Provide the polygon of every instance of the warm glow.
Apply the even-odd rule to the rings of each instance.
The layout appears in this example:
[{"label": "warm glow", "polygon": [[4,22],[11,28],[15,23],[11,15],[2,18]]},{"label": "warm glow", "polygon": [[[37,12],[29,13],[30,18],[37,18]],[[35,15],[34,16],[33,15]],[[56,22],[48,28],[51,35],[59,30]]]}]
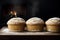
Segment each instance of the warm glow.
[{"label": "warm glow", "polygon": [[13,16],[14,14],[16,18],[17,17],[16,12],[17,11],[11,11],[11,13]]},{"label": "warm glow", "polygon": [[14,13],[15,15],[16,17],[16,12]]}]

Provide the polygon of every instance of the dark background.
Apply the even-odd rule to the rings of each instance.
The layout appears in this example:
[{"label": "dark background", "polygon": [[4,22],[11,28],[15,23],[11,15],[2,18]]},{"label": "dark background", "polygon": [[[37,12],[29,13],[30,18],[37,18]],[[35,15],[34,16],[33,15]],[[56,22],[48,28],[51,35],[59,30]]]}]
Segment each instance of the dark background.
[{"label": "dark background", "polygon": [[[50,18],[53,17],[60,17],[59,12],[60,14],[59,9],[59,1],[57,0],[0,0],[0,27],[5,26],[6,26],[6,22],[11,18],[9,14],[8,14],[10,10],[15,10],[18,12],[17,16],[20,17],[24,18],[26,20],[32,17],[39,17],[43,19],[45,21]],[[21,10],[22,10],[23,8],[24,12],[20,13],[20,12],[16,10],[20,10],[19,8],[17,9],[17,7],[21,7]]]}]

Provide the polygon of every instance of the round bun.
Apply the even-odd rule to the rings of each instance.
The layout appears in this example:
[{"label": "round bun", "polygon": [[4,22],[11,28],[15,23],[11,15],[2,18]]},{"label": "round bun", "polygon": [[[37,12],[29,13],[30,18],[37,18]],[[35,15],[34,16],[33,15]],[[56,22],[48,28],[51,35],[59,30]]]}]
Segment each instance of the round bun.
[{"label": "round bun", "polygon": [[25,20],[23,18],[17,17],[16,18],[12,18],[6,23],[9,24],[14,24],[25,23]]},{"label": "round bun", "polygon": [[49,24],[60,24],[60,18],[56,17],[54,17],[49,19],[44,23]]},{"label": "round bun", "polygon": [[26,21],[26,24],[44,24],[44,22],[41,18],[35,17],[33,17],[29,19]]}]

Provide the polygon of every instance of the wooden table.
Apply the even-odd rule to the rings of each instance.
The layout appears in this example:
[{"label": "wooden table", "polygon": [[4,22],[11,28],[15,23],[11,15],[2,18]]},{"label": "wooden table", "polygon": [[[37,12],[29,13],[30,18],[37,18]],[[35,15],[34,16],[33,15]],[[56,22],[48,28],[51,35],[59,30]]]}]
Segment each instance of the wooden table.
[{"label": "wooden table", "polygon": [[56,33],[46,32],[12,32],[6,31],[9,29],[5,28],[4,30],[0,30],[0,39],[3,40],[19,40],[17,39],[26,40],[30,40],[28,39],[33,40],[31,39],[36,40],[41,40],[39,39],[44,40],[51,40],[51,39],[55,40],[56,38],[56,40],[60,39],[59,34],[60,36],[60,33]]}]

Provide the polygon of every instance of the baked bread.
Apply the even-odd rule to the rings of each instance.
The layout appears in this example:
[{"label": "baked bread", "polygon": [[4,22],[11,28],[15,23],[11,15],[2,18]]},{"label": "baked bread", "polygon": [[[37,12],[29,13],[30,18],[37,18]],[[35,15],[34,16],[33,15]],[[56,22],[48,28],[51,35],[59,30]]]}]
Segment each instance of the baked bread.
[{"label": "baked bread", "polygon": [[7,22],[8,28],[10,31],[23,31],[25,27],[25,20],[23,18],[15,17],[17,18],[12,18]]},{"label": "baked bread", "polygon": [[47,30],[51,32],[59,32],[60,30],[60,18],[56,17],[55,17],[48,19],[45,23],[47,27]]},{"label": "baked bread", "polygon": [[44,22],[41,18],[35,17],[33,17],[31,18],[26,21],[27,29],[29,31],[43,31],[44,23]]}]

